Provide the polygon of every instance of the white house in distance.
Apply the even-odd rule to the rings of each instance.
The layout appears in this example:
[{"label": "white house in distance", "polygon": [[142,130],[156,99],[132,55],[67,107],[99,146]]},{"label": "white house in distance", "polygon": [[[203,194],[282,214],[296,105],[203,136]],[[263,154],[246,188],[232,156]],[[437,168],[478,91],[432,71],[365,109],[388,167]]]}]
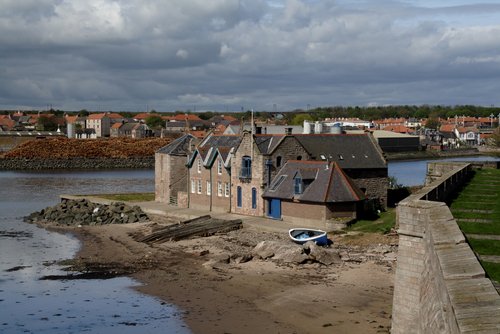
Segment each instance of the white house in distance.
[{"label": "white house in distance", "polygon": [[106,113],[97,113],[95,114],[91,114],[87,117],[86,124],[86,128],[95,130],[96,137],[109,137],[110,135],[110,119]]}]

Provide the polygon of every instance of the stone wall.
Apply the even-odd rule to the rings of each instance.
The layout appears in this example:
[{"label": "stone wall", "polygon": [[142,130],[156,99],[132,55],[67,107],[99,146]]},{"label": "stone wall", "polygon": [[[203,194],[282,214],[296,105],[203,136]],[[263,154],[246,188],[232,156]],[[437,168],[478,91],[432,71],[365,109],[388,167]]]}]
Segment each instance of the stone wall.
[{"label": "stone wall", "polygon": [[388,171],[387,168],[383,169],[374,169],[370,170],[366,169],[358,170],[348,169],[344,170],[344,171],[360,189],[364,189],[366,197],[369,199],[378,201],[382,208],[387,208]]},{"label": "stone wall", "polygon": [[154,157],[132,157],[130,158],[78,158],[56,159],[30,158],[0,158],[0,170],[45,170],[68,169],[134,169],[143,168],[150,169],[154,168]]},{"label": "stone wall", "polygon": [[399,247],[395,280],[391,334],[404,333],[496,333],[500,332],[500,298],[465,239],[449,209],[445,203],[424,199],[445,200],[452,192],[466,180],[470,164],[461,164],[452,166],[448,165],[433,168],[443,175],[400,203],[397,209],[397,217],[399,240]]}]

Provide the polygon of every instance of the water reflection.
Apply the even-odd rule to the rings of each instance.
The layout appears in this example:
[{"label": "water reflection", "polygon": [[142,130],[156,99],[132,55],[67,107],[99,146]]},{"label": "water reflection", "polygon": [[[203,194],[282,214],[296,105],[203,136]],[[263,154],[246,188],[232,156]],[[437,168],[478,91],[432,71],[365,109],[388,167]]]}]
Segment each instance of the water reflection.
[{"label": "water reflection", "polygon": [[57,203],[61,193],[151,192],[154,188],[154,171],[146,171],[64,172],[25,173],[21,172],[0,172],[0,310],[0,333],[79,333],[83,332],[102,333],[186,333],[190,332],[180,320],[180,316],[175,307],[167,305],[156,299],[139,294],[128,287],[137,283],[127,278],[118,278],[106,280],[50,281],[39,281],[40,276],[63,274],[60,267],[46,264],[72,257],[79,247],[78,241],[71,236],[50,232],[22,222],[22,217],[32,212]]}]

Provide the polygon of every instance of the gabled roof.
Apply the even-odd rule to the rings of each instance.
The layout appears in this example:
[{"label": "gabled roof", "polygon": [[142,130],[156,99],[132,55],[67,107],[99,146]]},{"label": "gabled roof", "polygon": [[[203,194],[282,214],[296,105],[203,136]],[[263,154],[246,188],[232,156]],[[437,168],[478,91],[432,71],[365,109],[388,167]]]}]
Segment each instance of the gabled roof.
[{"label": "gabled roof", "polygon": [[203,161],[204,165],[208,167],[212,166],[218,154],[224,155],[223,156],[224,163],[227,168],[229,166],[229,162],[230,156],[229,154],[230,150],[237,147],[241,141],[241,137],[234,135],[214,135],[212,134],[205,138],[189,158],[188,164],[189,168],[193,163],[195,158],[199,154]]},{"label": "gabled roof", "polygon": [[386,168],[387,166],[381,150],[371,134],[315,134],[293,135],[309,154],[313,160],[325,160],[337,162],[342,169],[361,169]]},{"label": "gabled roof", "polygon": [[176,139],[167,145],[159,149],[156,153],[168,154],[178,156],[188,156],[190,147],[192,141],[197,139],[195,137],[189,134],[186,134],[181,137]]},{"label": "gabled roof", "polygon": [[178,114],[171,117],[169,118],[172,120],[183,121],[187,120],[192,121],[201,121],[201,117],[200,119],[197,115],[191,114]]},{"label": "gabled roof", "polygon": [[122,119],[124,118],[121,114],[117,113],[108,113],[107,116],[111,119]]},{"label": "gabled roof", "polygon": [[140,113],[134,116],[133,115],[133,119],[139,120],[143,120],[151,116],[157,116],[161,117],[161,115],[157,113],[153,113],[143,112],[144,113]]},{"label": "gabled roof", "polygon": [[285,136],[284,134],[282,135],[267,135],[257,134],[259,135],[254,135],[254,140],[261,154],[268,154],[272,152],[278,145]]},{"label": "gabled roof", "polygon": [[111,129],[118,129],[124,124],[120,122],[116,123],[114,123],[111,127]]},{"label": "gabled roof", "polygon": [[453,132],[455,128],[455,125],[453,124],[444,124],[440,126],[439,131],[442,132]]},{"label": "gabled roof", "polygon": [[[289,160],[279,172],[263,195],[264,198],[276,198],[309,202],[323,203],[346,202],[353,202],[362,200],[366,197],[362,192],[342,170],[335,162],[315,161],[307,161]],[[295,178],[300,177],[304,180],[302,194],[295,194]]]}]

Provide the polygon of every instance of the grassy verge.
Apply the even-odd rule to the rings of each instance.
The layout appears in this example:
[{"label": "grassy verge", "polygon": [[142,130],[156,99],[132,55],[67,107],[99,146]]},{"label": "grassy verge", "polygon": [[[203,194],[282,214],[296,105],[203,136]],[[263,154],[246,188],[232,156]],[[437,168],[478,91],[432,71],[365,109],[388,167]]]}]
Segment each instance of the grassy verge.
[{"label": "grassy verge", "polygon": [[366,232],[386,234],[395,226],[396,216],[396,212],[394,208],[389,208],[388,210],[379,214],[378,217],[372,220],[359,220],[347,228],[346,231],[351,231]]},{"label": "grassy verge", "polygon": [[487,273],[491,280],[493,280],[497,282],[500,282],[500,264],[498,263],[494,263],[483,261],[481,263],[484,269]]},{"label": "grassy verge", "polygon": [[155,197],[155,193],[129,193],[125,194],[102,194],[96,195],[94,196],[99,197],[111,200],[118,201],[137,202],[150,201],[154,201]]}]

